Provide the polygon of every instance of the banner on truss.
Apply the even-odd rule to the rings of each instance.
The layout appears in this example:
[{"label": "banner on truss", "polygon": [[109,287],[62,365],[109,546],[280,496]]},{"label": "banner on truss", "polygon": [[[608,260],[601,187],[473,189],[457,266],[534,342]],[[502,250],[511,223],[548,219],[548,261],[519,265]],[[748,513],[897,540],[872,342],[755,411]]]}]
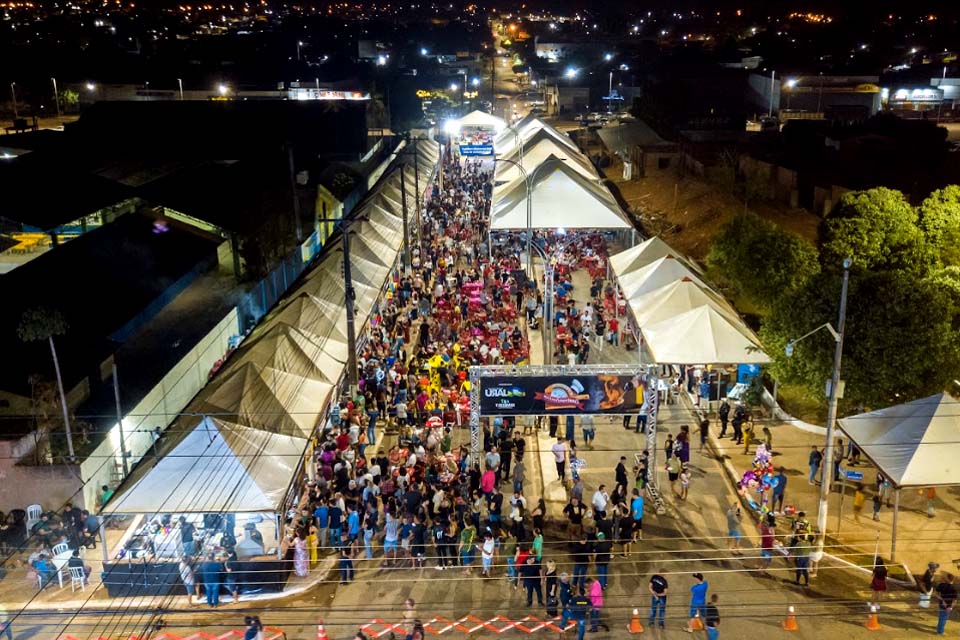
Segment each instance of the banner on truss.
[{"label": "banner on truss", "polygon": [[643,404],[644,376],[639,373],[635,375],[602,374],[582,375],[497,375],[485,376],[480,379],[480,413],[487,416],[506,415],[531,415],[574,414],[614,414],[637,413]]}]

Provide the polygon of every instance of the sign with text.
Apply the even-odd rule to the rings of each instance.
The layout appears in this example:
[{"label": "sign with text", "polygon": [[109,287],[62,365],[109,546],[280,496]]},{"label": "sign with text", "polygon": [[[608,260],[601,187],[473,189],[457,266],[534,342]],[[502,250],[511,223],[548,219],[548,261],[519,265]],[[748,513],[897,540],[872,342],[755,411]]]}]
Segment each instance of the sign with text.
[{"label": "sign with text", "polygon": [[485,377],[481,379],[480,410],[481,415],[536,415],[598,413],[619,414],[638,413],[643,403],[643,377],[639,374],[635,376],[622,375],[554,376],[495,376]]},{"label": "sign with text", "polygon": [[463,156],[490,156],[494,155],[494,149],[492,144],[463,144],[459,146],[460,154]]}]

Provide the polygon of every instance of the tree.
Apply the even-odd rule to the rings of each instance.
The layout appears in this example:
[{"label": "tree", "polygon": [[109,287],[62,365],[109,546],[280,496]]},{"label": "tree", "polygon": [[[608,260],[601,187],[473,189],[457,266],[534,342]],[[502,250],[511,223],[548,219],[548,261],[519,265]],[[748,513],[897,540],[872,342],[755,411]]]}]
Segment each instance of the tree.
[{"label": "tree", "polygon": [[823,224],[821,263],[825,268],[839,266],[845,258],[852,258],[854,269],[868,271],[901,269],[921,275],[927,272],[934,262],[934,257],[918,225],[918,216],[916,211],[899,191],[880,187],[864,191],[845,193]]},{"label": "tree", "polygon": [[960,186],[952,185],[932,192],[921,204],[918,210],[919,220],[919,225],[932,249],[937,255],[941,264],[948,265],[960,265]]},{"label": "tree", "polygon": [[[845,381],[844,405],[879,408],[941,391],[960,375],[960,333],[957,321],[960,311],[957,300],[946,285],[915,277],[908,273],[887,271],[875,273],[852,272],[851,277],[841,379]],[[835,345],[828,331],[820,331],[796,345],[791,358],[785,355],[785,344],[827,321],[836,326],[838,316],[840,277],[834,272],[814,277],[803,287],[780,299],[764,322],[760,336],[773,362],[769,370],[779,381],[804,385],[814,397],[825,397],[825,384],[831,373]]]},{"label": "tree", "polygon": [[69,419],[69,409],[67,405],[57,354],[53,336],[64,335],[68,329],[68,325],[60,312],[43,306],[24,310],[17,332],[21,340],[25,342],[48,341],[54,365],[62,409],[69,455],[71,463],[75,460],[75,455]]},{"label": "tree", "polygon": [[754,214],[746,213],[736,216],[723,225],[713,240],[707,260],[712,275],[720,282],[730,286],[761,308],[768,309],[783,295],[799,288],[819,271],[816,249],[801,238]]}]

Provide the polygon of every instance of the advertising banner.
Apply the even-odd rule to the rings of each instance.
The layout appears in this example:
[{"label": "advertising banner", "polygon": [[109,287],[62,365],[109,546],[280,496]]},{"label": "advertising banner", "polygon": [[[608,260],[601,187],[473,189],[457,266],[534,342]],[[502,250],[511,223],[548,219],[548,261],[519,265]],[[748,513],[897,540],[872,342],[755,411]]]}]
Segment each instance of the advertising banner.
[{"label": "advertising banner", "polygon": [[635,376],[623,375],[549,376],[498,376],[482,377],[480,384],[480,413],[484,416],[507,415],[539,415],[593,413],[624,414],[638,412],[643,403],[643,376],[639,374]]},{"label": "advertising banner", "polygon": [[465,156],[490,156],[494,155],[494,149],[492,144],[459,144],[460,155]]}]

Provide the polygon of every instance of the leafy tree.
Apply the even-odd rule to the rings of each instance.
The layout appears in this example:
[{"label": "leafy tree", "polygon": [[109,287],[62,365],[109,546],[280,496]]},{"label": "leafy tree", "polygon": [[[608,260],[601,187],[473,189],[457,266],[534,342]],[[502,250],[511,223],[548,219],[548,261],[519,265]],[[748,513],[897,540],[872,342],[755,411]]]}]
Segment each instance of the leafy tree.
[{"label": "leafy tree", "polygon": [[916,211],[899,191],[880,187],[863,191],[844,194],[823,225],[821,263],[826,269],[839,266],[845,258],[852,258],[855,269],[868,271],[900,269],[922,275],[933,265],[934,258],[918,225],[918,216]]},{"label": "leafy tree", "polygon": [[935,191],[920,204],[919,211],[919,225],[932,249],[936,252],[941,263],[947,265],[960,265],[960,186],[952,185]]},{"label": "leafy tree", "polygon": [[783,295],[800,287],[819,271],[816,249],[806,241],[770,222],[750,213],[745,213],[736,216],[722,226],[712,243],[707,260],[712,275],[719,281],[730,286],[761,308],[768,309]]},{"label": "leafy tree", "polygon": [[[927,279],[918,279],[905,272],[886,272],[868,274],[860,272],[851,275],[841,379],[845,381],[844,405],[878,408],[943,391],[960,373],[960,333],[957,328],[958,301],[946,285]],[[780,381],[804,385],[814,397],[823,397],[826,382],[831,374],[835,344],[828,331],[819,331],[794,347],[792,358],[785,355],[785,344],[827,321],[836,326],[838,316],[840,280],[836,273],[825,273],[812,279],[803,287],[780,299],[764,322],[760,336],[773,362],[769,371]]]}]

